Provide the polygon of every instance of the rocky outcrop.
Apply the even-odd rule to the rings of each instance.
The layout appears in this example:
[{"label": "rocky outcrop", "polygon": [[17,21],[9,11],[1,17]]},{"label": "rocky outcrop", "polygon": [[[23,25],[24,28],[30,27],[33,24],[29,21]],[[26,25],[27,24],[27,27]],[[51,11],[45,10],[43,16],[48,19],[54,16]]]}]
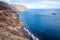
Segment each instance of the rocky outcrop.
[{"label": "rocky outcrop", "polygon": [[[13,10],[14,9],[12,6],[15,6],[16,8],[18,8],[19,11],[23,11],[26,10],[26,8],[22,6],[12,5],[12,6],[10,6],[2,2],[2,3],[0,3],[1,4],[3,3],[3,4],[5,4],[5,5],[2,5],[0,6],[1,9],[0,9],[0,40],[29,40],[29,38],[23,33],[23,31],[20,29],[23,28],[25,25],[21,21],[20,22],[18,17],[19,17],[18,11],[17,12]],[[7,8],[11,8],[8,11]],[[5,5],[7,5],[6,7]],[[5,11],[4,9],[6,9]],[[12,8],[13,8],[13,9]],[[19,30],[18,30],[19,29]]]}]

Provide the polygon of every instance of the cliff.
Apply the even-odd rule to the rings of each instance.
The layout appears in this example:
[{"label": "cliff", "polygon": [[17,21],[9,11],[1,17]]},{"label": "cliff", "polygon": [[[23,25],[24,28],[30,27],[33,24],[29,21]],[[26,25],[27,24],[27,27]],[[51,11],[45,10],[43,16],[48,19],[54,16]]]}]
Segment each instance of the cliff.
[{"label": "cliff", "polygon": [[[29,40],[29,38],[27,38],[25,35],[21,30],[18,30],[18,27],[19,29],[24,27],[24,24],[22,22],[20,22],[18,18],[19,16],[16,16],[20,14],[15,13],[8,14],[8,11],[6,11],[5,13],[3,11],[0,13],[0,40]],[[26,7],[23,6],[20,6],[20,5],[12,5],[12,6],[15,6],[19,11],[23,11],[26,10]],[[17,25],[15,26],[15,24]],[[7,23],[10,23],[10,24]],[[11,15],[9,16],[9,15]],[[14,14],[14,15],[13,14]],[[13,15],[13,16],[12,16]],[[10,24],[11,24],[11,25]],[[2,26],[1,26],[2,25]]]}]

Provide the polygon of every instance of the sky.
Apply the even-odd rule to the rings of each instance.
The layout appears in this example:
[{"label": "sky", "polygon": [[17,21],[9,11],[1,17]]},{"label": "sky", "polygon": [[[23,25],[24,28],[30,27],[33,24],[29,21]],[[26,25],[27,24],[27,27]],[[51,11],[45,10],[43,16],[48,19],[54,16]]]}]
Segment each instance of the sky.
[{"label": "sky", "polygon": [[14,4],[23,5],[30,9],[32,8],[33,9],[60,9],[60,0],[1,0],[4,1],[8,3]]}]

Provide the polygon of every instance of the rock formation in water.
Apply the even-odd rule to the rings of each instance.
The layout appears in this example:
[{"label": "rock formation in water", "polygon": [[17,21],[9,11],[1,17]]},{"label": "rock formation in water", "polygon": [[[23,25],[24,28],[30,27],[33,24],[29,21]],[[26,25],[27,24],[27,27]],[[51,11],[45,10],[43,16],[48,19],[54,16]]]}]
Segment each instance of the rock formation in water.
[{"label": "rock formation in water", "polygon": [[52,15],[56,15],[56,13],[52,13]]},{"label": "rock formation in water", "polygon": [[19,20],[19,14],[18,16],[19,12],[20,11],[16,10],[18,9],[4,2],[1,2],[0,0],[0,40],[29,40],[29,38],[27,38],[21,30],[18,30],[18,27],[20,29],[24,27],[25,25],[21,22]]}]

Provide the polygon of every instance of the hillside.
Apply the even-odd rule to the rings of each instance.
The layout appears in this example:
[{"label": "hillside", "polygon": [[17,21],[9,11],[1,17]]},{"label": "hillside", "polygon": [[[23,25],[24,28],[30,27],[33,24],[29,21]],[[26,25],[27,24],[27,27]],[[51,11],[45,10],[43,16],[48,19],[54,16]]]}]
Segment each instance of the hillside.
[{"label": "hillside", "polygon": [[22,5],[13,4],[11,5],[15,7],[20,11],[24,11],[28,9],[26,7]]},{"label": "hillside", "polygon": [[[0,13],[0,40],[29,40],[29,38],[27,38],[27,36],[26,37],[22,30],[20,29],[23,28],[25,25],[22,22],[20,22],[18,18],[19,16],[16,15],[20,15],[16,13],[12,13],[12,14],[11,13],[9,14],[9,12],[6,11],[6,13],[5,12],[2,12]],[[23,11],[26,10],[26,7],[23,6],[18,6],[18,5],[12,5],[15,6],[16,8],[18,8],[19,11]],[[16,18],[14,18],[15,16]],[[8,16],[8,15],[10,15]],[[18,29],[19,28],[19,30]],[[0,6],[1,7],[1,6]],[[2,8],[3,9],[3,8]],[[4,13],[4,14],[3,13]],[[6,16],[7,15],[7,16]],[[13,15],[13,16],[12,15]],[[12,17],[11,16],[12,16]],[[8,22],[7,22],[8,21]]]}]

